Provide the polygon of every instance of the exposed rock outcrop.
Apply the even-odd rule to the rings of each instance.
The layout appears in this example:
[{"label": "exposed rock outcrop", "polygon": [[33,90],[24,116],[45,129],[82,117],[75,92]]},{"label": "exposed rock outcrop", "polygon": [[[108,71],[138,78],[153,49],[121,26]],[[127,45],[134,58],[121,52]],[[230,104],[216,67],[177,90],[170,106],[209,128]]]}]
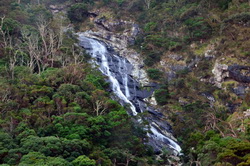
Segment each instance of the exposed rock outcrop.
[{"label": "exposed rock outcrop", "polygon": [[[138,82],[131,77],[132,67],[133,69],[133,64],[131,64],[123,57],[116,55],[112,48],[107,48],[107,45],[101,41],[98,41],[91,38],[87,38],[84,33],[79,33],[80,45],[86,49],[88,53],[92,55],[92,57],[97,61],[92,61],[98,65],[101,72],[108,77],[110,84],[111,91],[115,94],[114,98],[118,100],[122,105],[127,106],[129,114],[136,116],[138,113],[147,112],[151,113],[145,118],[149,123],[148,128],[149,126],[151,132],[148,132],[149,140],[148,144],[151,145],[156,153],[161,152],[163,148],[169,149],[172,154],[177,155],[180,153],[181,149],[176,140],[172,134],[171,126],[164,120],[161,120],[165,117],[155,109],[145,103],[143,99],[151,96],[154,90],[158,85],[153,83],[147,86],[151,88],[149,90],[140,88]],[[137,121],[140,122],[141,120]]]},{"label": "exposed rock outcrop", "polygon": [[228,67],[229,75],[229,77],[239,82],[244,83],[250,83],[250,66],[244,66],[235,64],[233,65]]},{"label": "exposed rock outcrop", "polygon": [[212,83],[214,83],[217,87],[221,88],[222,81],[223,83],[226,77],[227,79],[229,76],[228,65],[224,64],[219,64],[221,63],[216,62],[212,71],[212,72],[214,75],[214,80],[213,78]]},{"label": "exposed rock outcrop", "polygon": [[[176,142],[177,140],[172,136],[172,132],[171,127],[164,118],[164,115],[159,112],[155,109],[148,105],[147,103],[156,104],[154,97],[152,97],[152,91],[159,86],[155,83],[150,83],[147,77],[147,73],[144,69],[143,59],[141,57],[137,52],[127,47],[132,44],[139,32],[139,26],[133,23],[134,22],[126,21],[110,22],[103,18],[94,20],[97,31],[88,31],[82,34],[84,36],[92,39],[87,40],[91,40],[95,39],[99,41],[104,44],[108,51],[110,55],[106,57],[108,64],[108,73],[113,73],[112,75],[117,81],[121,90],[136,109],[136,112],[150,112],[146,118],[149,123],[149,127],[151,131],[148,133],[149,139],[149,144],[154,148],[155,152],[161,152],[163,147],[169,149],[173,154],[178,155],[181,150],[179,146]],[[122,33],[115,32],[116,26],[121,26],[125,28]],[[124,66],[119,63],[121,62],[125,63],[123,56],[129,61]],[[86,41],[82,43],[85,49],[89,47]],[[126,76],[121,77],[124,69],[126,69],[127,78]],[[97,50],[96,54],[98,62],[98,59],[99,54]],[[113,88],[114,92],[117,88]],[[144,88],[140,89],[142,85]],[[133,110],[132,106],[130,110]],[[100,52],[101,55],[101,49]]]},{"label": "exposed rock outcrop", "polygon": [[[108,21],[104,18],[97,18],[94,20],[96,27],[97,31],[89,31],[85,32],[85,36],[88,37],[104,41],[106,44],[115,49],[115,51],[119,52],[120,56],[126,57],[126,58],[134,67],[133,72],[131,73],[134,78],[143,86],[147,85],[149,84],[149,80],[148,80],[146,71],[142,68],[144,67],[143,60],[139,54],[135,51],[133,49],[129,49],[128,46],[134,43],[135,39],[135,37],[139,34],[140,30],[138,25],[131,21],[122,21],[124,20],[117,21]],[[120,33],[116,33],[114,32],[117,28],[118,26],[123,28],[124,30]]]},{"label": "exposed rock outcrop", "polygon": [[220,64],[217,62],[216,62],[212,71],[213,75],[214,73],[214,78],[212,81],[217,87],[221,88],[221,84],[228,78],[236,81],[240,83],[250,83],[250,66],[244,66],[235,64],[230,66],[229,66],[225,64]]}]

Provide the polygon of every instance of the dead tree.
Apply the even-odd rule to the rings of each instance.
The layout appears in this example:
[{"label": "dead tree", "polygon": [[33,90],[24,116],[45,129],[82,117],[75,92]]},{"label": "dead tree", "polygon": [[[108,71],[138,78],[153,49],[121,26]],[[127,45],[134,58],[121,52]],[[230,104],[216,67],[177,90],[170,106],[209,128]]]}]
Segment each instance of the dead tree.
[{"label": "dead tree", "polygon": [[14,45],[12,37],[7,28],[4,32],[3,28],[5,17],[4,15],[2,18],[1,16],[0,29],[0,33],[2,37],[3,43],[2,47],[4,48],[4,52],[5,54],[8,58],[9,62],[7,66],[7,69],[10,73],[11,79],[14,79],[14,69],[16,65],[17,59],[18,50],[16,45]]},{"label": "dead tree", "polygon": [[144,0],[144,2],[146,6],[147,10],[148,9],[150,8],[151,0]]},{"label": "dead tree", "polygon": [[8,40],[7,35],[8,37],[7,33],[3,30],[3,28],[5,17],[6,16],[1,17],[0,30],[1,35],[3,40],[3,46],[5,49],[8,45]]},{"label": "dead tree", "polygon": [[53,67],[55,59],[56,59],[56,54],[57,50],[61,47],[63,38],[63,34],[62,21],[60,23],[58,32],[50,28],[50,24],[52,23],[46,20],[42,17],[40,17],[37,23],[39,34],[42,40],[42,48],[41,46],[43,56],[41,57],[42,59],[42,70],[46,70],[44,69],[49,66]]},{"label": "dead tree", "polygon": [[39,19],[37,25],[40,36],[42,40],[43,45],[42,49],[43,49],[44,58],[48,58],[49,54],[50,54],[49,49],[47,45],[46,39],[48,35],[48,27],[49,23],[42,17],[39,17]]},{"label": "dead tree", "polygon": [[96,116],[103,115],[103,114],[107,109],[106,103],[104,101],[96,100],[97,101],[93,102],[93,106],[96,113]]},{"label": "dead tree", "polygon": [[207,116],[207,118],[205,130],[213,129],[214,130],[218,130],[222,136],[223,137],[225,137],[225,135],[222,131],[218,126],[217,123],[218,125],[219,120],[213,113],[209,113]]},{"label": "dead tree", "polygon": [[83,61],[83,57],[82,59],[83,54],[82,51],[78,52],[76,50],[74,44],[72,47],[72,55],[74,60],[74,64],[76,65],[82,63]]},{"label": "dead tree", "polygon": [[[218,130],[222,137],[230,136],[236,138],[238,137],[238,135],[236,131],[235,130],[236,126],[234,126],[232,122],[227,122],[220,119],[216,117],[213,113],[209,113],[207,117],[207,120],[205,130],[213,129],[214,130]],[[222,128],[217,124],[222,124],[223,128]]]}]

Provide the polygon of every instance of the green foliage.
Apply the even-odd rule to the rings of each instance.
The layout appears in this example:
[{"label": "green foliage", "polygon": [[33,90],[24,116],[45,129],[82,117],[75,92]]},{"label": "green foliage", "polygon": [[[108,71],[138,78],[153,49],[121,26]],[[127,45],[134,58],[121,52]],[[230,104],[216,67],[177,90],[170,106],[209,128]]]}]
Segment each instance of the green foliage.
[{"label": "green foliage", "polygon": [[115,0],[118,4],[119,5],[121,6],[123,4],[124,0]]},{"label": "green foliage", "polygon": [[147,71],[149,78],[153,79],[154,80],[159,80],[161,77],[163,73],[159,70],[157,69],[151,68],[147,70]]},{"label": "green foliage", "polygon": [[73,161],[72,164],[75,166],[95,166],[96,162],[95,164],[95,160],[93,160],[84,155],[83,155],[81,156],[80,156]]},{"label": "green foliage", "polygon": [[78,3],[73,5],[72,5],[69,10],[68,13],[68,17],[71,21],[72,22],[81,22],[83,21],[87,18],[88,12],[87,6],[83,3]]},{"label": "green foliage", "polygon": [[105,80],[104,82],[103,76],[96,74],[89,74],[88,76],[87,74],[86,81],[91,83],[96,87],[100,89],[104,89],[108,87],[108,84]]},{"label": "green foliage", "polygon": [[3,25],[2,30],[11,34],[14,34],[19,32],[20,30],[20,28],[21,24],[17,21],[10,18],[6,18],[5,20],[4,18],[4,22]]},{"label": "green foliage", "polygon": [[35,5],[34,7],[26,9],[28,10],[26,11],[30,14],[29,18],[29,22],[34,25],[38,22],[42,20],[41,19],[47,20],[47,21],[52,19],[52,17],[53,17],[51,12],[47,9],[46,8],[44,5]]},{"label": "green foliage", "polygon": [[19,165],[22,166],[30,165],[31,166],[41,165],[56,166],[60,166],[71,165],[70,163],[63,159],[59,157],[47,157],[42,154],[43,153],[35,152],[31,152],[27,154],[28,155],[23,156]]},{"label": "green foliage", "polygon": [[144,31],[146,32],[150,32],[156,30],[157,24],[156,22],[150,22],[146,24],[145,23]]},{"label": "green foliage", "polygon": [[[52,32],[56,36],[60,36],[57,32],[60,28],[54,13],[52,14],[49,8],[51,4],[65,7],[63,11],[69,9],[67,14],[71,22],[78,24],[85,22],[90,14],[88,11],[95,11],[97,7],[101,11],[110,12],[113,19],[137,20],[144,31],[136,40],[136,46],[144,58],[144,62],[146,66],[157,68],[156,64],[162,59],[165,60],[167,54],[174,51],[183,55],[184,59],[177,63],[192,64],[194,59],[193,52],[197,47],[213,45],[222,59],[223,55],[238,56],[242,59],[247,58],[248,52],[248,43],[249,5],[247,0],[236,1],[228,0],[213,0],[209,1],[191,0],[172,1],[164,0],[151,0],[149,9],[145,10],[146,8],[144,0],[105,0],[101,1],[87,0],[42,0],[38,1],[22,0],[20,4],[13,0],[1,0],[0,5],[0,16],[6,15],[2,29],[9,33],[12,45],[4,48],[3,36],[0,37],[0,99],[1,125],[0,138],[0,163],[4,165],[99,165],[107,166],[123,164],[130,160],[129,165],[168,165],[168,154],[165,150],[161,156],[167,157],[160,161],[155,161],[153,152],[145,146],[147,138],[144,130],[145,126],[135,126],[124,108],[116,102],[110,99],[110,95],[107,91],[108,85],[101,74],[85,64],[90,57],[84,53],[80,56],[77,66],[72,59],[73,51],[80,54],[82,50],[71,46],[78,41],[72,32],[63,33],[62,45],[54,50],[55,57],[50,56],[45,57],[42,39],[38,31],[37,24],[47,20],[48,33]],[[200,161],[203,166],[216,165],[214,166],[231,165],[245,166],[250,165],[249,154],[249,131],[248,119],[244,119],[240,127],[240,121],[230,123],[234,129],[230,129],[225,121],[228,116],[225,106],[230,100],[230,94],[219,90],[213,93],[214,89],[199,81],[201,77],[209,77],[213,61],[197,58],[198,62],[196,67],[175,72],[178,78],[171,81],[168,87],[162,87],[154,92],[157,103],[167,109],[166,113],[172,118],[174,132],[182,143],[182,147],[187,158],[193,161]],[[151,68],[147,71],[150,78],[159,82],[164,81],[163,74],[160,70]],[[216,101],[211,108],[204,97],[199,94],[206,91],[216,94]],[[28,48],[30,37],[38,37],[32,44],[38,43],[33,51]],[[95,105],[97,100],[102,102],[101,109],[106,110],[101,114],[97,114]],[[248,96],[246,95],[242,107],[242,111],[248,109]],[[39,62],[34,62],[34,66],[30,68],[31,62],[36,61],[30,56],[34,50]],[[35,73],[38,68],[38,64],[44,64],[43,69],[39,75]],[[212,124],[209,118],[210,113],[214,113],[216,117]],[[206,41],[210,38],[217,37],[222,41]],[[44,42],[49,43],[51,35],[47,34]],[[233,131],[237,131],[234,137],[228,137]],[[12,69],[10,65],[11,60],[16,60]],[[240,103],[242,99],[238,98],[233,102]],[[116,29],[120,32],[124,30],[122,26]],[[190,48],[190,42],[194,43],[195,48]],[[205,50],[199,50],[201,57]],[[216,31],[221,26],[222,33]],[[13,73],[13,78],[10,77],[11,69]],[[63,28],[67,25],[63,20]]]},{"label": "green foliage", "polygon": [[184,22],[187,27],[189,31],[189,38],[193,40],[198,40],[202,38],[206,38],[210,36],[212,32],[212,30],[210,26],[205,20],[203,17],[196,17],[194,18],[190,18],[188,19]]},{"label": "green foliage", "polygon": [[220,8],[224,10],[227,9],[228,9],[229,3],[233,2],[231,1],[233,0],[220,0],[216,3],[218,3]]},{"label": "green foliage", "polygon": [[250,17],[250,13],[248,12],[241,12],[243,13],[238,13],[230,16],[224,20],[222,21],[225,23],[233,23],[238,24],[239,22],[244,23],[242,22],[247,23],[249,21]]},{"label": "green foliage", "polygon": [[155,98],[157,102],[159,105],[163,105],[167,104],[168,100],[170,97],[168,89],[166,88],[163,89],[163,88],[156,90],[154,96],[155,94]]},{"label": "green foliage", "polygon": [[80,87],[76,85],[68,84],[61,84],[57,91],[58,95],[62,96],[62,97],[68,101],[72,101],[75,97],[76,91],[77,93],[80,89]]},{"label": "green foliage", "polygon": [[153,66],[153,65],[161,60],[161,53],[157,52],[150,52],[146,54],[146,58],[144,60],[144,64],[148,66]]},{"label": "green foliage", "polygon": [[[124,108],[116,102],[109,99],[109,94],[104,90],[108,87],[103,77],[96,70],[77,66],[66,66],[68,67],[56,69],[54,68],[49,68],[39,75],[31,72],[24,72],[28,68],[20,67],[16,74],[17,76],[11,85],[6,81],[1,81],[0,87],[7,89],[12,89],[11,94],[13,96],[12,100],[4,101],[0,103],[1,110],[5,110],[9,112],[2,114],[1,126],[7,126],[6,131],[0,133],[0,155],[1,157],[0,162],[12,165],[40,165],[71,165],[72,161],[78,162],[76,159],[80,156],[84,155],[89,157],[91,153],[94,158],[90,160],[90,164],[95,164],[96,160],[102,161],[103,164],[110,165],[113,158],[104,153],[103,149],[114,147],[118,147],[129,154],[139,147],[140,147],[143,153],[139,156],[147,155],[144,152],[146,148],[139,137],[143,138],[146,135],[134,136],[131,141],[129,135],[134,135],[132,122]],[[102,115],[97,115],[93,106],[96,100],[101,100],[106,105],[102,105],[107,109]],[[126,145],[120,146],[120,141],[113,140],[113,136],[120,135],[120,133],[124,134],[122,140],[127,141]],[[9,114],[11,114],[14,122],[12,129],[7,124],[10,120]],[[104,156],[97,156],[94,149],[99,149]],[[125,158],[121,158],[122,163]],[[73,75],[71,71],[75,72]]]},{"label": "green foliage", "polygon": [[220,166],[221,163],[217,162],[219,161],[223,162],[226,165],[243,165],[248,162],[250,146],[249,147],[250,143],[248,141],[244,141],[236,138],[228,137],[221,138],[223,137],[221,137],[213,131],[210,130],[203,134],[203,133],[198,132],[192,133],[190,138],[188,140],[188,144],[196,148],[190,152],[197,155],[198,156],[198,160],[202,162],[200,163],[205,166],[213,165]]}]

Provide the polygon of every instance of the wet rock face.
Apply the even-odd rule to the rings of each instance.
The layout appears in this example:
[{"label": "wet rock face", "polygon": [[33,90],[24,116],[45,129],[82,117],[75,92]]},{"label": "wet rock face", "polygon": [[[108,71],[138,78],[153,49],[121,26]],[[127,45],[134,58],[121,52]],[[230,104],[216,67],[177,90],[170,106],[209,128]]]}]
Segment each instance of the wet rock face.
[{"label": "wet rock face", "polygon": [[[111,91],[115,94],[114,98],[127,108],[129,113],[132,115],[136,115],[142,112],[148,112],[149,114],[145,118],[148,122],[148,127],[151,132],[148,132],[149,140],[148,144],[152,146],[155,152],[161,152],[164,147],[171,153],[176,156],[180,153],[181,149],[176,140],[172,135],[171,126],[164,120],[164,116],[154,108],[148,105],[148,103],[153,104],[157,104],[152,94],[158,85],[154,83],[150,83],[146,72],[143,67],[144,67],[143,60],[137,52],[128,48],[129,45],[134,44],[135,38],[140,32],[139,26],[133,22],[120,20],[116,21],[108,20],[104,18],[98,19],[97,17],[94,21],[97,31],[89,31],[79,34],[80,45],[84,47],[96,60],[96,62],[102,72],[107,76],[111,86]],[[117,32],[117,28],[122,31],[121,32]],[[140,119],[137,123],[140,123]]]},{"label": "wet rock face", "polygon": [[[140,84],[135,80],[131,74],[134,68],[132,64],[126,59],[125,58],[118,55],[113,49],[109,47],[104,43],[100,41],[97,41],[102,43],[106,48],[106,50],[105,54],[108,66],[104,66],[108,68],[108,72],[116,79],[119,84],[119,88],[120,88],[122,93],[125,94],[128,99],[135,105],[138,112],[144,112],[147,108],[143,100],[144,99],[152,95],[153,91],[157,88],[158,88],[158,85],[154,83],[149,84],[145,87],[148,87],[143,89],[140,88]],[[93,53],[93,45],[88,41],[94,39],[89,39],[83,36],[80,40],[80,45],[90,52],[88,53],[95,54],[95,58],[98,65],[102,67],[103,63],[103,56],[101,51],[97,53]],[[106,74],[108,73],[103,73]]]},{"label": "wet rock face", "polygon": [[[95,24],[99,26],[99,28],[107,31],[114,32],[118,30],[116,29],[122,29],[123,31],[123,33],[122,34],[127,36],[128,37],[135,37],[140,33],[140,29],[138,24],[135,23],[130,21],[118,20],[112,21],[108,20],[104,17],[100,18],[98,18],[94,20]],[[128,33],[129,32],[131,33]]]},{"label": "wet rock face", "polygon": [[[240,65],[235,64],[230,66],[224,64],[220,64],[216,62],[214,67],[212,71],[214,75],[214,78],[209,81],[217,86],[217,87],[221,88],[222,83],[227,81],[227,79],[237,81],[237,86],[232,89],[232,92],[236,94],[237,96],[244,97],[247,92],[249,91],[250,75],[250,66],[246,66]],[[231,105],[229,104],[228,106],[229,110],[232,110],[232,113],[238,105]]]},{"label": "wet rock face", "polygon": [[210,103],[214,103],[215,102],[215,98],[214,97],[211,93],[207,92],[203,92],[202,94],[201,92],[201,95],[207,98],[210,102]]},{"label": "wet rock face", "polygon": [[[112,48],[107,46],[104,42],[99,41],[83,36],[87,33],[79,34],[80,45],[86,49],[92,56],[95,60],[92,61],[92,63],[97,64],[100,70],[103,74],[107,76],[111,86],[110,89],[115,95],[118,101],[123,105],[129,107],[129,112],[132,116],[142,112],[149,112],[149,116],[146,117],[146,119],[149,123],[148,127],[150,128],[151,132],[148,133],[149,139],[149,144],[154,148],[155,152],[160,152],[164,148],[169,149],[173,154],[177,155],[181,150],[179,146],[176,142],[176,139],[172,136],[171,131],[172,133],[171,126],[167,122],[162,120],[163,116],[162,114],[152,107],[147,105],[144,101],[144,99],[152,95],[153,91],[159,86],[153,83],[147,85],[147,89],[141,89],[139,82],[135,80],[131,74],[134,68],[132,64],[128,60],[123,57],[118,55]],[[140,121],[137,122],[140,123]]]},{"label": "wet rock face", "polygon": [[248,87],[241,85],[238,86],[234,88],[233,87],[233,92],[238,96],[242,96],[242,98],[245,94],[246,92],[246,88]]},{"label": "wet rock face", "polygon": [[[120,23],[111,23],[107,21],[99,21],[101,20],[97,21],[103,26],[97,26],[98,31],[88,31],[83,34],[87,37],[103,41],[107,46],[108,47],[113,49],[117,52],[119,52],[119,55],[126,58],[132,65],[133,63],[133,69],[131,73],[132,76],[143,86],[149,84],[149,80],[148,79],[147,74],[143,67],[144,66],[143,61],[141,57],[137,52],[127,47],[135,41],[135,37],[139,34],[140,30],[138,25],[132,22],[126,21],[120,21]],[[116,33],[112,31],[112,27],[118,24],[122,24],[126,28],[123,33]],[[104,25],[107,28],[103,28]]]},{"label": "wet rock face", "polygon": [[214,67],[212,71],[212,72],[214,75],[214,83],[219,87],[221,87],[221,83],[225,81],[226,78],[229,78],[234,80],[240,83],[250,83],[250,66],[244,66],[235,64],[230,66],[229,66],[225,64],[220,64],[216,62]]},{"label": "wet rock face", "polygon": [[229,73],[229,77],[239,82],[246,83],[250,83],[250,66],[243,66],[235,64],[236,65],[229,66],[228,69]]}]

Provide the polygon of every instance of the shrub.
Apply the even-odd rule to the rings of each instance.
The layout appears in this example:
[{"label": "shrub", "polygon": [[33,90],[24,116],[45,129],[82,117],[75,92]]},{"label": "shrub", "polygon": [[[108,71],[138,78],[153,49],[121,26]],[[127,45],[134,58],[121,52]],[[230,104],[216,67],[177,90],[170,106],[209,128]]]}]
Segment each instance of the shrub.
[{"label": "shrub", "polygon": [[81,156],[80,156],[77,158],[72,162],[74,166],[92,166],[96,165],[96,164],[95,160],[93,160],[84,155],[83,155]]},{"label": "shrub", "polygon": [[144,64],[148,66],[152,66],[156,63],[160,61],[161,59],[160,53],[156,52],[149,52],[151,53],[147,54],[145,59],[144,60]]},{"label": "shrub", "polygon": [[167,102],[170,96],[169,93],[170,92],[166,89],[159,89],[155,91],[155,98],[157,102],[159,105],[163,105],[167,104]]},{"label": "shrub", "polygon": [[17,32],[21,30],[19,29],[21,24],[17,21],[10,18],[6,18],[4,21],[3,25],[2,30],[10,33],[11,34],[17,33]]},{"label": "shrub", "polygon": [[184,22],[187,27],[188,27],[189,33],[189,38],[193,40],[200,40],[198,39],[209,37],[211,35],[212,29],[210,25],[205,21],[203,17],[196,17],[194,18],[190,18],[188,19]]},{"label": "shrub", "polygon": [[162,72],[160,70],[151,68],[152,69],[148,69],[147,71],[149,78],[155,80],[159,80],[162,75]]},{"label": "shrub", "polygon": [[216,3],[218,3],[220,8],[224,10],[227,9],[228,9],[229,3],[233,1],[231,0],[220,0]]},{"label": "shrub", "polygon": [[144,27],[144,31],[146,32],[149,32],[155,30],[156,30],[157,24],[156,22],[151,22],[147,23]]},{"label": "shrub", "polygon": [[85,20],[87,18],[88,14],[87,6],[83,3],[79,3],[72,5],[68,12],[68,16],[72,23],[73,22],[81,22]]},{"label": "shrub", "polygon": [[250,19],[250,13],[248,12],[244,12],[242,13],[241,13],[237,14],[239,13],[229,16],[227,19],[223,20],[223,23],[233,23],[244,22],[244,23],[249,21]]}]

